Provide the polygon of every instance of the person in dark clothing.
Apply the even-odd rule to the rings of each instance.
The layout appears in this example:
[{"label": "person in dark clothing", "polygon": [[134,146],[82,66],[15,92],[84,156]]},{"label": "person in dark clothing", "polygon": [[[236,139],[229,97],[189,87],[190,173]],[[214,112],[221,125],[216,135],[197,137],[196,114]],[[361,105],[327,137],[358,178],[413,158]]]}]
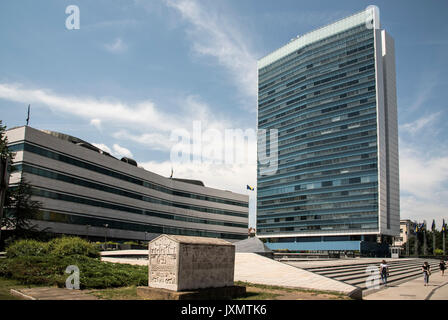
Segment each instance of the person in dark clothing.
[{"label": "person in dark clothing", "polygon": [[444,270],[446,269],[446,265],[444,261],[442,260],[440,260],[439,267],[441,271],[442,276],[444,276]]},{"label": "person in dark clothing", "polygon": [[427,286],[429,282],[429,277],[431,273],[431,266],[427,263],[429,262],[424,262],[424,263],[422,267],[422,271],[424,276],[424,286]]},{"label": "person in dark clothing", "polygon": [[382,282],[386,287],[387,285],[387,278],[389,275],[389,266],[384,259],[380,265],[380,273]]}]

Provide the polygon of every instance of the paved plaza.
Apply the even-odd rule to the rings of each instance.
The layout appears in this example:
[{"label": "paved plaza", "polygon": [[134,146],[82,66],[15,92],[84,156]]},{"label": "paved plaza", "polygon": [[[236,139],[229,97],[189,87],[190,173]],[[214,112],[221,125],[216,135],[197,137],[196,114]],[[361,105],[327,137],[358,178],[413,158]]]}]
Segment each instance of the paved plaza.
[{"label": "paved plaza", "polygon": [[432,273],[428,286],[424,286],[423,276],[414,279],[400,284],[391,286],[363,297],[364,300],[448,300],[448,275],[446,274],[442,277],[439,270]]}]

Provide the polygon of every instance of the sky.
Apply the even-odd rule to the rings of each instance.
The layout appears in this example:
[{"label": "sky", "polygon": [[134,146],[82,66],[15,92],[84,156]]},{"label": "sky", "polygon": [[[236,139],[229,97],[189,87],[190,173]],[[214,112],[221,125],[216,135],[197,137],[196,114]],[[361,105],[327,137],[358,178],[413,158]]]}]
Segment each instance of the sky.
[{"label": "sky", "polygon": [[[414,1],[404,0],[373,1],[351,0],[275,0],[221,0],[217,1],[185,0],[2,0],[0,4],[0,118],[8,128],[25,125],[27,106],[31,104],[30,126],[70,134],[90,142],[118,157],[127,156],[135,159],[143,168],[168,177],[173,167],[174,177],[200,179],[208,186],[250,195],[250,226],[255,224],[255,192],[246,190],[246,185],[256,186],[256,165],[252,156],[257,144],[252,140],[229,147],[223,137],[226,130],[246,130],[253,133],[256,128],[257,88],[257,60],[287,43],[290,39],[374,5],[379,7],[381,25],[395,38],[399,131],[401,217],[430,223],[434,218],[439,229],[443,218],[448,219],[448,121],[448,81],[445,75],[448,70],[448,24],[446,20],[448,2],[441,0]],[[179,131],[203,148],[189,150],[194,156],[211,147],[207,156],[188,162],[171,161],[180,153],[175,153],[190,143],[180,138]],[[65,12],[70,4],[79,7],[79,29],[67,29],[66,20],[73,22],[72,11]],[[222,161],[217,146],[223,140],[222,150],[232,150],[236,156],[247,155],[238,161]],[[200,127],[202,139],[193,132]]]}]

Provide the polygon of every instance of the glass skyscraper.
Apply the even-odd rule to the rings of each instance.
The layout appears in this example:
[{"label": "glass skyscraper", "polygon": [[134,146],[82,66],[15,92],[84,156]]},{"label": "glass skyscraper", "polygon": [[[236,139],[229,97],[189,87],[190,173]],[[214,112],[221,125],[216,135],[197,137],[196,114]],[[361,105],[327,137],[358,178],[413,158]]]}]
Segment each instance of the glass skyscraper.
[{"label": "glass skyscraper", "polygon": [[[258,129],[277,130],[278,138],[277,169],[266,174],[262,172],[262,163],[258,163],[257,214],[257,236],[266,239],[269,247],[273,249],[308,250],[363,250],[379,240],[399,235],[399,194],[398,141],[394,41],[385,31],[379,28],[379,18],[374,9],[366,10],[296,38],[284,46],[258,61]],[[259,152],[272,153],[270,146],[259,145]]]}]

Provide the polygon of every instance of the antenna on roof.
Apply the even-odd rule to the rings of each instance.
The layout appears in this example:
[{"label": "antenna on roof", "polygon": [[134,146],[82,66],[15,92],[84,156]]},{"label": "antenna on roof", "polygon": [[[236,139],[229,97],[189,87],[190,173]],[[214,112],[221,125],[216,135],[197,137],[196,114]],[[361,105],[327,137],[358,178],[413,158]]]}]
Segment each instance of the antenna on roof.
[{"label": "antenna on roof", "polygon": [[28,106],[27,118],[26,121],[26,126],[30,125],[29,124],[30,116],[30,103]]}]

